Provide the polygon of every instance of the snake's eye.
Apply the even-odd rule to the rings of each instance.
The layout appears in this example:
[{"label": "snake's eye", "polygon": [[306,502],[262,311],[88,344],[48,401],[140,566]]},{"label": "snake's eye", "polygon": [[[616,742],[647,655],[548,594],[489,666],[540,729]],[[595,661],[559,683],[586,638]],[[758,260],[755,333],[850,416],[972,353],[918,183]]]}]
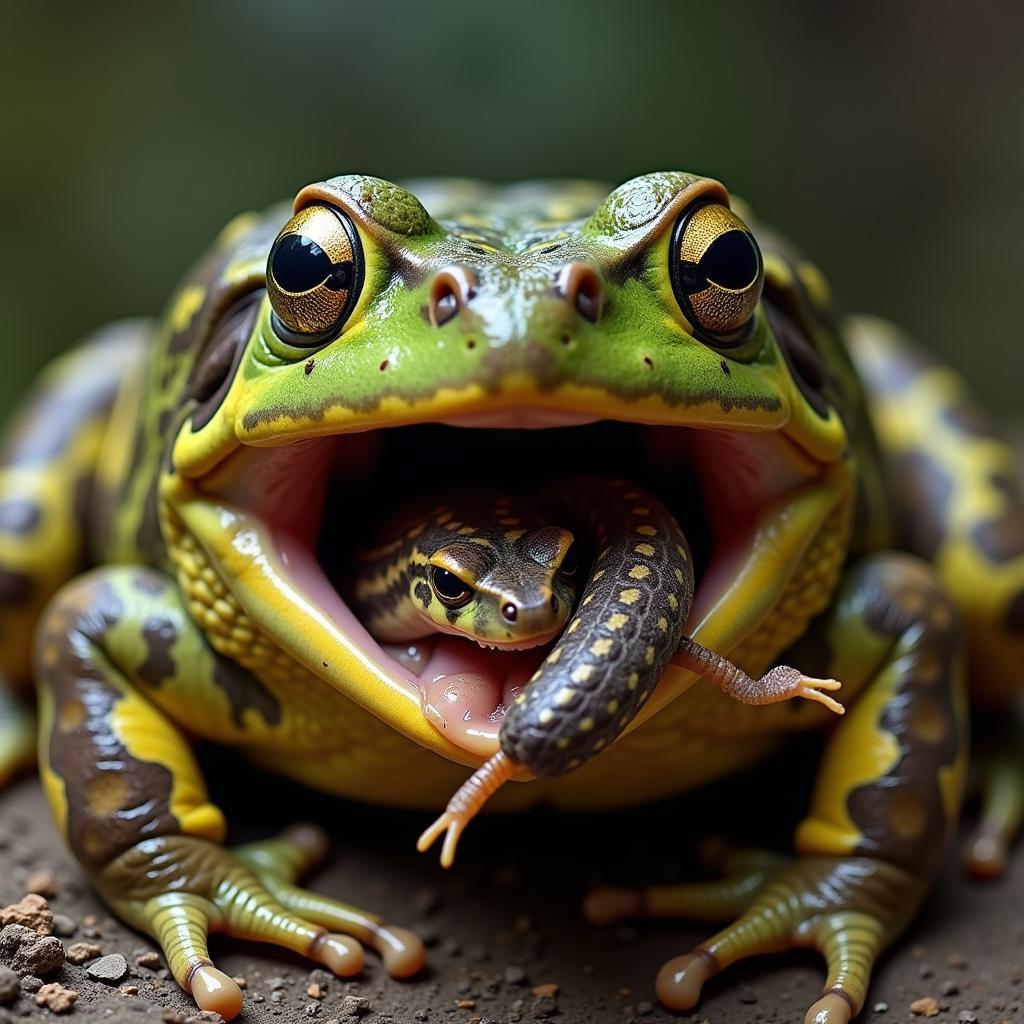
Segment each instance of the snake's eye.
[{"label": "snake's eye", "polygon": [[453,573],[440,567],[434,566],[430,572],[430,583],[433,590],[443,604],[450,608],[457,608],[466,604],[471,598],[473,591],[463,580]]},{"label": "snake's eye", "polygon": [[716,345],[727,346],[745,340],[763,286],[763,261],[757,244],[747,226],[726,206],[712,202],[691,207],[681,215],[674,232],[670,252],[672,282],[676,298],[682,310],[697,332]]},{"label": "snake's eye", "polygon": [[288,223],[275,240],[268,259],[267,272],[267,289],[275,317],[275,329],[288,343],[299,346],[319,344],[342,327],[356,302],[362,280],[362,252],[357,233],[348,217],[336,209],[323,205],[314,205],[299,211]]},{"label": "snake's eye", "polygon": [[562,559],[561,565],[559,567],[559,572],[563,577],[570,578],[574,577],[578,570],[578,553],[576,544],[573,541],[568,547]]}]

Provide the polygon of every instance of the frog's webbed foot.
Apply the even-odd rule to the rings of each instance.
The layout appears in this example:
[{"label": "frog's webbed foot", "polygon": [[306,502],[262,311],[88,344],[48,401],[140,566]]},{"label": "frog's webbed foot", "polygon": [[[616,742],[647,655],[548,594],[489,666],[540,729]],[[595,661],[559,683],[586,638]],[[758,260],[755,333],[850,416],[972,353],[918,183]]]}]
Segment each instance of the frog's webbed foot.
[{"label": "frog's webbed foot", "polygon": [[178,835],[143,841],[114,860],[94,880],[111,905],[127,922],[157,938],[175,978],[203,1010],[215,1010],[229,1020],[240,1011],[243,997],[236,982],[214,966],[206,946],[209,932],[222,932],[236,938],[269,942],[308,956],[342,977],[358,973],[362,968],[364,942],[379,952],[390,975],[401,978],[415,974],[424,964],[424,948],[418,937],[359,909],[295,886],[295,880],[326,854],[326,842],[320,830],[301,825],[272,840],[243,846],[231,851],[204,839]]},{"label": "frog's webbed foot", "polygon": [[680,917],[711,920],[738,915],[735,921],[694,949],[665,963],[657,975],[656,988],[660,1000],[671,1009],[686,1010],[697,1004],[704,982],[731,964],[751,956],[806,947],[815,948],[826,960],[827,978],[822,995],[808,1010],[805,1024],[846,1024],[862,1009],[874,961],[916,907],[923,884],[903,870],[868,857],[785,859],[769,853],[727,851],[718,860],[726,875],[721,881],[633,890],[598,889],[588,895],[584,910],[592,921],[604,923],[626,916]]}]

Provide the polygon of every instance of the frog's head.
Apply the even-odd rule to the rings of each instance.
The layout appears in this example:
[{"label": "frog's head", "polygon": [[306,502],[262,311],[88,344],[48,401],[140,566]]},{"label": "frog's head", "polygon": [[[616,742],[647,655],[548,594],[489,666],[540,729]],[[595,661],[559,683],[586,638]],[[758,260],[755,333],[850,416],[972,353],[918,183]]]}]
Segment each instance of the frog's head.
[{"label": "frog's head", "polygon": [[[704,644],[753,666],[777,653],[825,603],[842,559],[852,491],[847,432],[838,411],[842,372],[812,301],[823,287],[812,269],[761,245],[721,183],[686,173],[655,173],[635,179],[609,193],[582,182],[491,189],[460,181],[425,183],[413,192],[377,179],[349,175],[306,187],[273,239],[241,228],[232,244],[265,269],[241,303],[220,317],[194,375],[192,407],[172,449],[173,472],[164,479],[165,534],[186,577],[192,552],[200,552],[249,619],[291,657],[414,740],[462,763],[477,764],[485,753],[435,729],[422,713],[423,679],[382,651],[340,596],[334,568],[366,543],[372,519],[435,488],[463,489],[498,477],[505,488],[578,472],[628,476],[651,488],[678,515],[693,545],[699,580],[687,631]],[[684,670],[671,668],[637,720],[642,721],[694,680]],[[454,665],[471,641],[443,635],[432,655]],[[502,701],[503,651],[491,658],[496,708]]]}]

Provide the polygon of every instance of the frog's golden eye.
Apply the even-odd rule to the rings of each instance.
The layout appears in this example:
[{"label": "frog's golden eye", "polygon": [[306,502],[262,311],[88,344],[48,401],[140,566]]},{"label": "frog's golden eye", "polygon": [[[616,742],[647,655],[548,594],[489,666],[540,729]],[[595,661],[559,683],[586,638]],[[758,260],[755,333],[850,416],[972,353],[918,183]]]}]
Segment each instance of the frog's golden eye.
[{"label": "frog's golden eye", "polygon": [[682,214],[675,229],[670,250],[672,284],[681,309],[696,330],[714,344],[727,346],[745,340],[763,286],[763,261],[757,244],[747,226],[726,206],[711,202],[691,207]]},{"label": "frog's golden eye", "polygon": [[318,344],[341,328],[356,302],[362,280],[362,252],[356,231],[346,214],[325,205],[313,205],[298,212],[288,223],[275,240],[268,259],[267,272],[267,289],[276,320],[275,328],[290,344],[303,345]]}]

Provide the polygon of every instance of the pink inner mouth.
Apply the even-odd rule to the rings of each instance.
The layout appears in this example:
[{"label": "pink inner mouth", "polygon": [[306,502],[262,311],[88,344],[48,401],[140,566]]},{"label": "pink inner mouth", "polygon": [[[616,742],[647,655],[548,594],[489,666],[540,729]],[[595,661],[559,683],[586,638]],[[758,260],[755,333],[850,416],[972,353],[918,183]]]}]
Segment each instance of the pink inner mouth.
[{"label": "pink inner mouth", "polygon": [[[266,525],[282,571],[298,592],[348,636],[367,659],[417,696],[426,718],[455,745],[486,758],[497,750],[498,733],[505,711],[536,670],[551,645],[547,644],[524,651],[485,649],[463,636],[441,634],[410,644],[381,646],[366,630],[338,592],[322,562],[318,544],[325,529],[335,529],[351,550],[371,540],[360,532],[379,512],[375,486],[381,476],[381,435],[404,431],[375,431],[279,447],[241,450],[235,457],[230,484],[221,488],[222,496]],[[696,470],[701,489],[688,500],[704,506],[700,514],[717,527],[707,542],[690,621],[696,621],[724,598],[738,567],[747,556],[759,509],[793,485],[793,474],[756,435],[701,430],[699,446],[686,438],[698,432],[680,428],[646,428],[646,457],[652,466],[677,472],[684,466]],[[342,490],[348,503],[367,514],[334,525],[335,506],[326,499],[328,482]]]}]

